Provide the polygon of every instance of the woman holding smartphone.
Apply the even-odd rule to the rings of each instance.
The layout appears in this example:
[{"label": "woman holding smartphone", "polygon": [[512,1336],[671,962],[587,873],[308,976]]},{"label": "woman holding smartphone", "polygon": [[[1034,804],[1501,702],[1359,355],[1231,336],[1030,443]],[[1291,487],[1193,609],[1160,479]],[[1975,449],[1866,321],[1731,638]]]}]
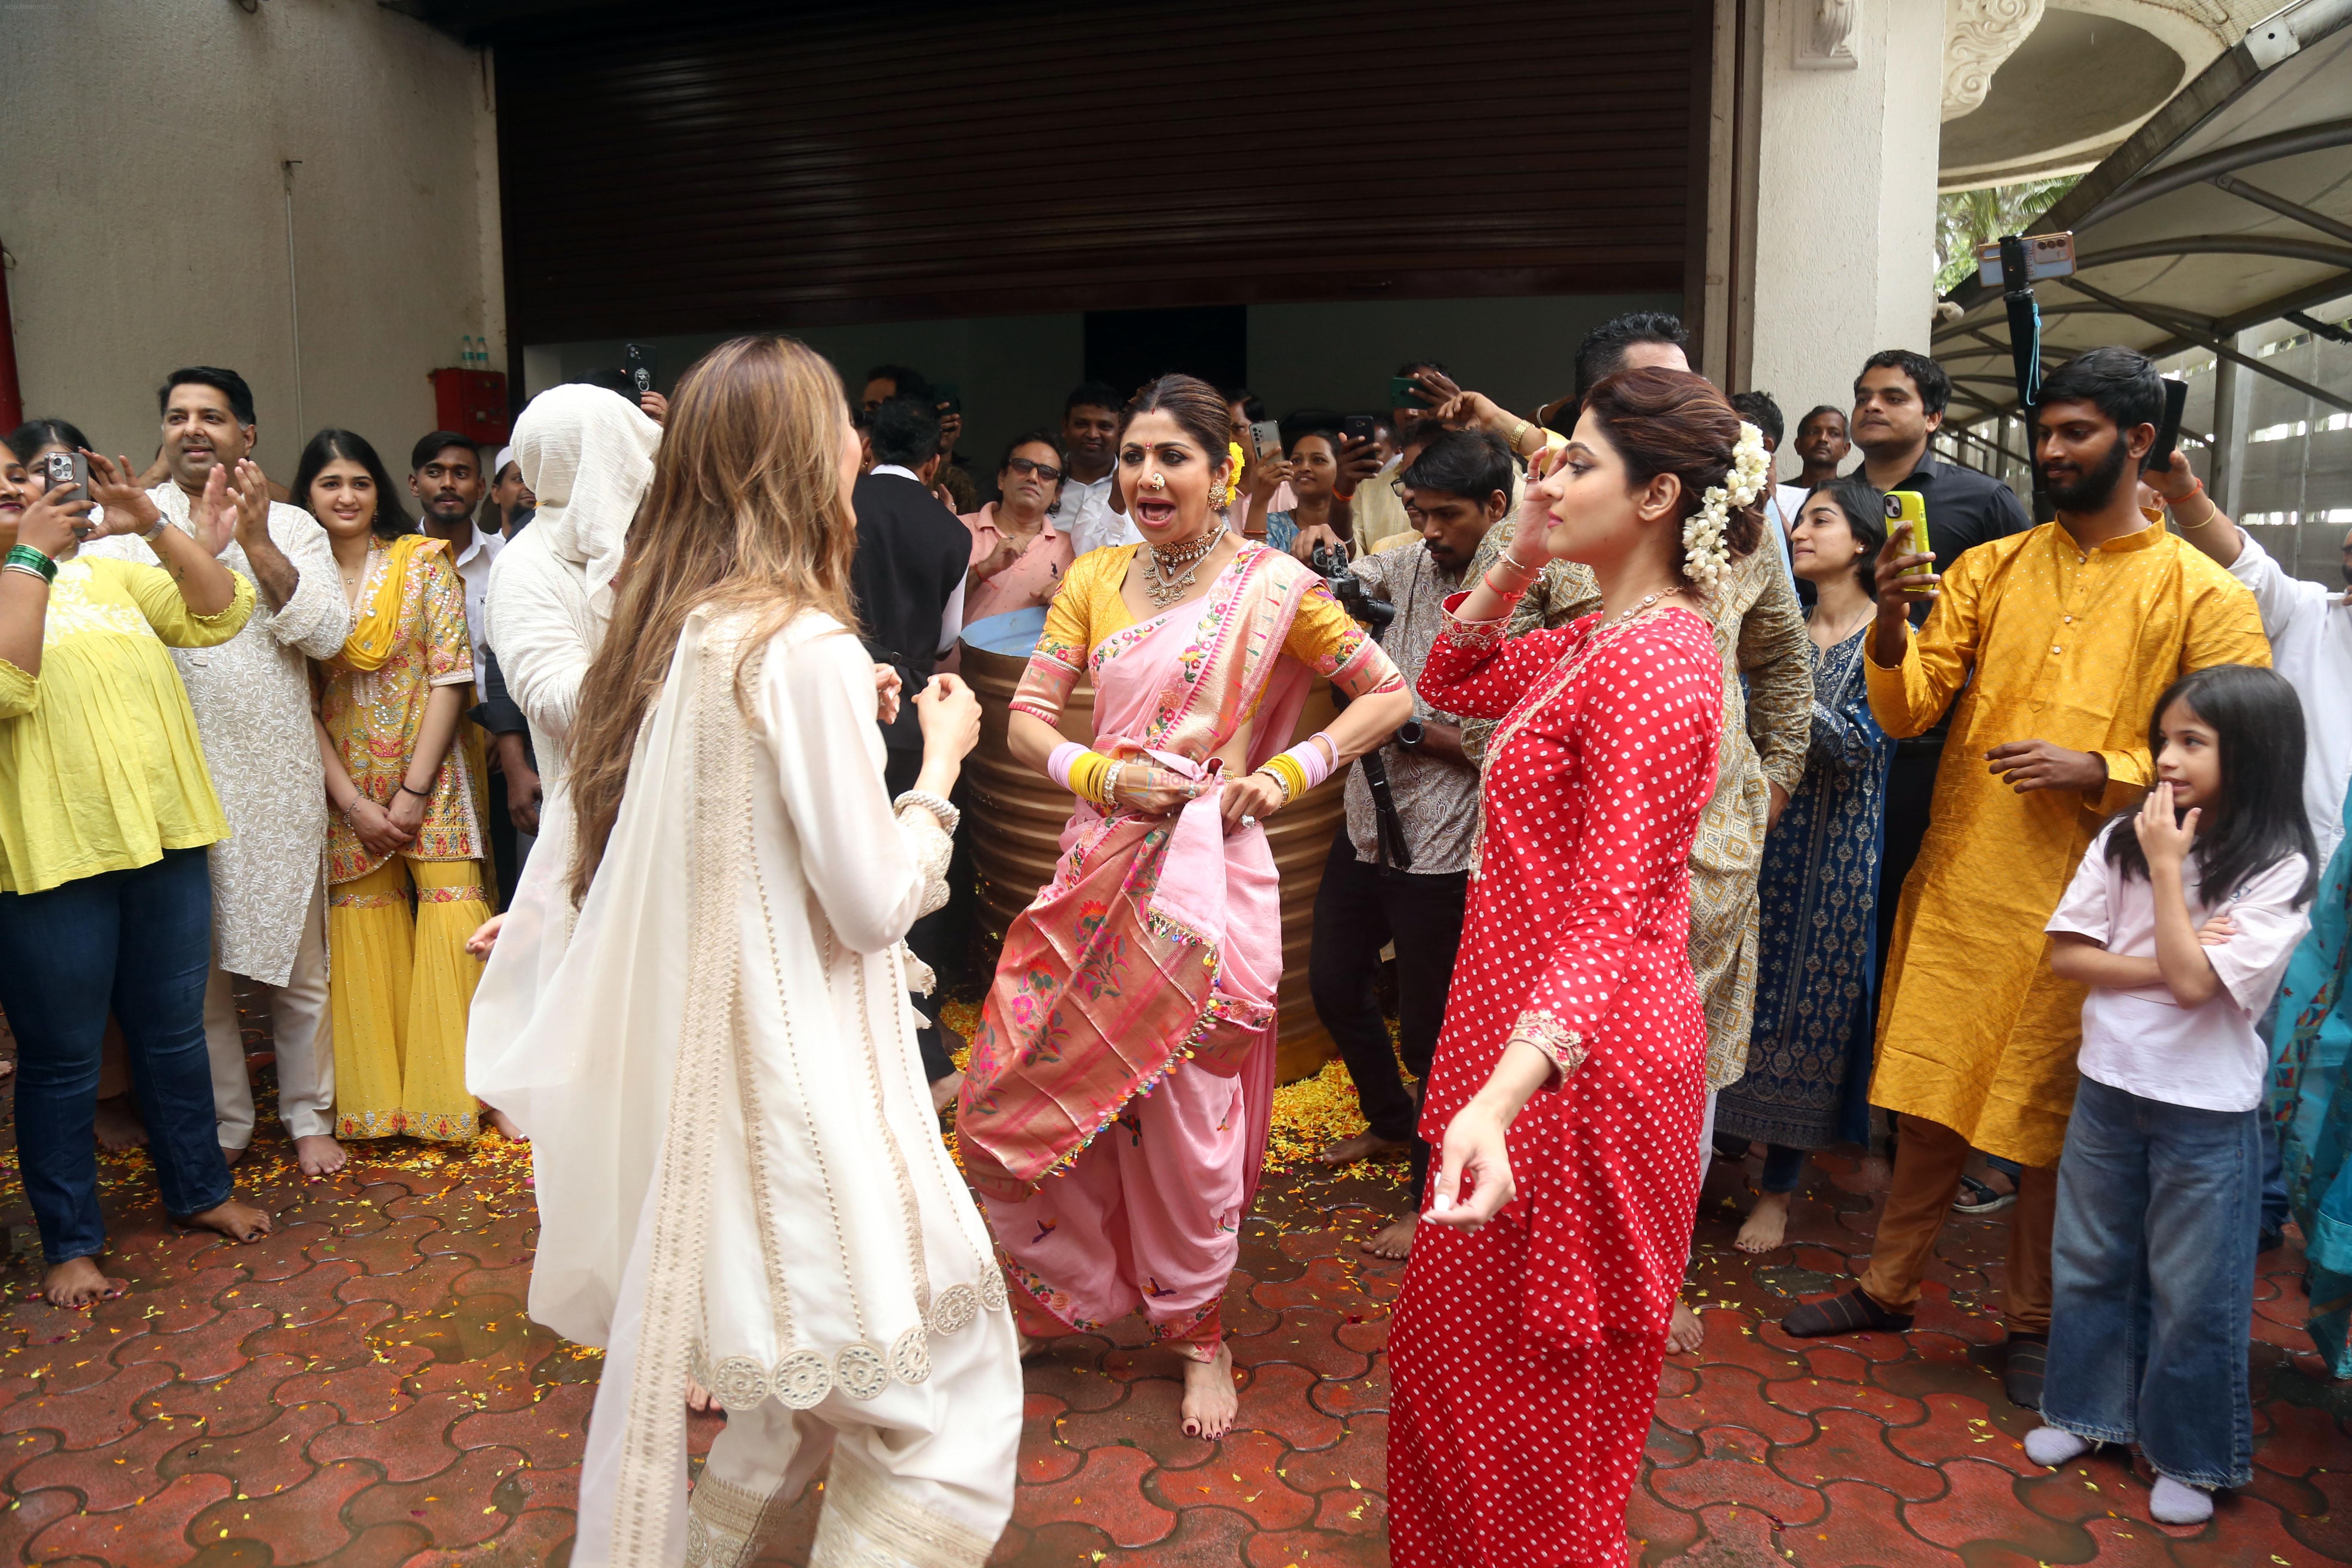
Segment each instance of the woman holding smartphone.
[{"label": "woman holding smartphone", "polygon": [[[268,498],[257,468],[215,468],[196,510],[210,547],[171,527],[133,479],[131,463],[80,454],[91,468],[88,497],[51,499],[48,484],[9,452],[0,457],[0,941],[12,958],[0,967],[0,999],[17,1040],[16,1118],[20,1166],[45,1252],[42,1296],[55,1307],[83,1307],[125,1288],[104,1275],[93,1123],[102,1041],[110,1007],[121,1023],[165,1208],[178,1220],[247,1242],[270,1229],[267,1215],[237,1201],[217,1138],[202,1005],[211,955],[212,904],[205,847],[228,834],[197,737],[193,711],[167,647],[215,646],[238,633],[253,611],[253,585],[218,562],[240,509],[266,509]],[[78,558],[85,540],[131,532],[146,538],[161,565]]]},{"label": "woman holding smartphone", "polygon": [[453,744],[473,676],[462,585],[443,542],[425,537],[393,500],[389,477],[374,448],[353,432],[321,430],[301,454],[293,492],[327,531],[355,625],[341,651],[320,669],[319,737],[330,805],[328,916],[339,1137],[374,1138],[403,1134],[440,1141],[468,1142],[478,1132],[478,1104],[465,1085],[467,1007],[482,970],[466,941],[489,916],[482,889],[482,803],[462,747]]}]

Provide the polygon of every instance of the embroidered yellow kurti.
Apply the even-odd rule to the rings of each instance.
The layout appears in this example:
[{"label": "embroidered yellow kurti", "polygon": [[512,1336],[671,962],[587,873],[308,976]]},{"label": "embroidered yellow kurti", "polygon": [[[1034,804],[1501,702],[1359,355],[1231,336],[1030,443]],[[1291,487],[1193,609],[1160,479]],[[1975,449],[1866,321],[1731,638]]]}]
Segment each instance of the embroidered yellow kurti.
[{"label": "embroidered yellow kurti", "polygon": [[[442,1141],[469,1141],[478,1131],[477,1103],[465,1086],[467,1013],[483,966],[463,950],[467,935],[489,915],[481,889],[479,806],[463,744],[453,741],[440,764],[415,841],[394,856],[373,856],[339,815],[329,840],[331,991],[336,1058],[338,1136],[350,1139],[407,1134]],[[322,668],[320,717],[358,793],[388,807],[410,765],[432,689],[471,680],[470,642],[460,581],[440,541],[424,540],[391,547],[375,541],[358,596],[361,613],[346,652]],[[392,595],[389,647],[377,668],[357,669],[347,663],[368,632],[380,595]]]},{"label": "embroidered yellow kurti", "polygon": [[[1871,709],[1881,727],[1897,739],[1925,732],[1951,706],[1954,718],[1938,772],[1930,826],[1898,905],[1880,1016],[1871,1102],[1954,1128],[1984,1151],[2044,1168],[2058,1161],[2074,1098],[2083,989],[2049,973],[2043,926],[2105,816],[2137,802],[2154,775],[2146,740],[2156,699],[2183,673],[2222,663],[2271,663],[2253,597],[2222,568],[2179,541],[2153,515],[2147,529],[2084,551],[2058,522],[1970,549],[1942,578],[1940,598],[1895,668],[1864,659]],[[2104,756],[2110,783],[2098,797],[2063,790],[2018,794],[1988,769],[1985,753],[2003,743],[2034,740]]]},{"label": "embroidered yellow kurti", "polygon": [[[389,807],[415,746],[432,689],[471,682],[473,673],[462,585],[441,541],[425,541],[413,556],[399,590],[396,640],[379,668],[366,672],[347,668],[340,657],[323,665],[319,712],[358,793]],[[402,853],[419,860],[469,860],[482,857],[484,841],[464,746],[453,742],[437,776],[415,844]],[[380,868],[388,857],[370,855],[352,827],[338,816],[330,823],[329,881],[343,883]],[[362,607],[373,601],[393,552],[382,540],[373,543],[358,597]]]},{"label": "embroidered yellow kurti", "polygon": [[156,566],[77,558],[60,564],[48,595],[38,677],[0,659],[0,890],[30,895],[86,877],[152,864],[166,850],[211,845],[229,834],[210,779],[187,696],[166,648],[215,647],[237,634],[255,608],[252,584],[238,574],[232,604],[211,616],[192,614],[170,575]]}]

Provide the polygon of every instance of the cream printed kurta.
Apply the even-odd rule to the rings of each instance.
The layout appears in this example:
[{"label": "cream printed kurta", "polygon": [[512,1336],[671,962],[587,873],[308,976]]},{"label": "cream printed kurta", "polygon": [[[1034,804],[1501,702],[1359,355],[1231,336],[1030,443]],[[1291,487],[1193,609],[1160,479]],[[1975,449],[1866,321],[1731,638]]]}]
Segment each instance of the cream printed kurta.
[{"label": "cream printed kurta", "polygon": [[[272,501],[268,522],[271,537],[299,574],[294,595],[272,611],[241,545],[233,539],[219,559],[257,584],[253,616],[237,637],[216,647],[173,650],[231,835],[208,851],[215,907],[215,961],[221,968],[276,986],[289,982],[311,898],[320,881],[328,820],[323,771],[314,731],[307,659],[339,653],[352,626],[328,538],[318,521],[299,507]],[[87,544],[82,553],[153,564],[152,547],[134,536],[117,536]],[[147,492],[172,525],[193,534],[188,497],[168,480]]]}]

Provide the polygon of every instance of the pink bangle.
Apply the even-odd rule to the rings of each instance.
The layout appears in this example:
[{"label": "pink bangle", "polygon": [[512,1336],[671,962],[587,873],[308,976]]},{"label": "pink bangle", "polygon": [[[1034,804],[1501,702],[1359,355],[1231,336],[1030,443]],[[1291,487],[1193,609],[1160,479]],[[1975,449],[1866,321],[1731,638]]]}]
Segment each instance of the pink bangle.
[{"label": "pink bangle", "polygon": [[1076,759],[1086,754],[1089,749],[1079,742],[1065,740],[1055,747],[1047,759],[1046,769],[1049,777],[1059,786],[1066,791],[1070,789],[1070,771]]},{"label": "pink bangle", "polygon": [[1337,748],[1326,732],[1318,731],[1307,740],[1291,748],[1285,753],[1296,763],[1305,776],[1307,789],[1311,790],[1327,780],[1333,770]]}]

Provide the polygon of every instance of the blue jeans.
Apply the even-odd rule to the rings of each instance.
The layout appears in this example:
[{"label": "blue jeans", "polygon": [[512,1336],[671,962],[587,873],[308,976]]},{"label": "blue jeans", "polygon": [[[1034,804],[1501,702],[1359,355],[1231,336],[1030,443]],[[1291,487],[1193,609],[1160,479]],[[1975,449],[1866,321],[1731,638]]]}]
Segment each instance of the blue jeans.
[{"label": "blue jeans", "polygon": [[202,1015],[212,943],[212,900],[205,849],[170,850],[146,868],[88,877],[37,894],[0,893],[0,1000],[18,1045],[15,1102],[20,1169],[49,1264],[98,1254],[104,1247],[93,1126],[102,1039],[110,1010],[121,1026],[166,1212],[183,1217],[215,1207],[230,1197],[233,1184],[218,1140]]},{"label": "blue jeans", "polygon": [[2243,1486],[2251,1479],[2252,1423],[2248,1344],[2253,1291],[2262,1155],[2256,1110],[2221,1113],[2143,1099],[2084,1078],[2079,1084],[2061,1163],[2053,1247],[2053,1319],[2042,1414],[2046,1423],[2086,1438],[2138,1445],[2158,1473],[2205,1488]]}]

